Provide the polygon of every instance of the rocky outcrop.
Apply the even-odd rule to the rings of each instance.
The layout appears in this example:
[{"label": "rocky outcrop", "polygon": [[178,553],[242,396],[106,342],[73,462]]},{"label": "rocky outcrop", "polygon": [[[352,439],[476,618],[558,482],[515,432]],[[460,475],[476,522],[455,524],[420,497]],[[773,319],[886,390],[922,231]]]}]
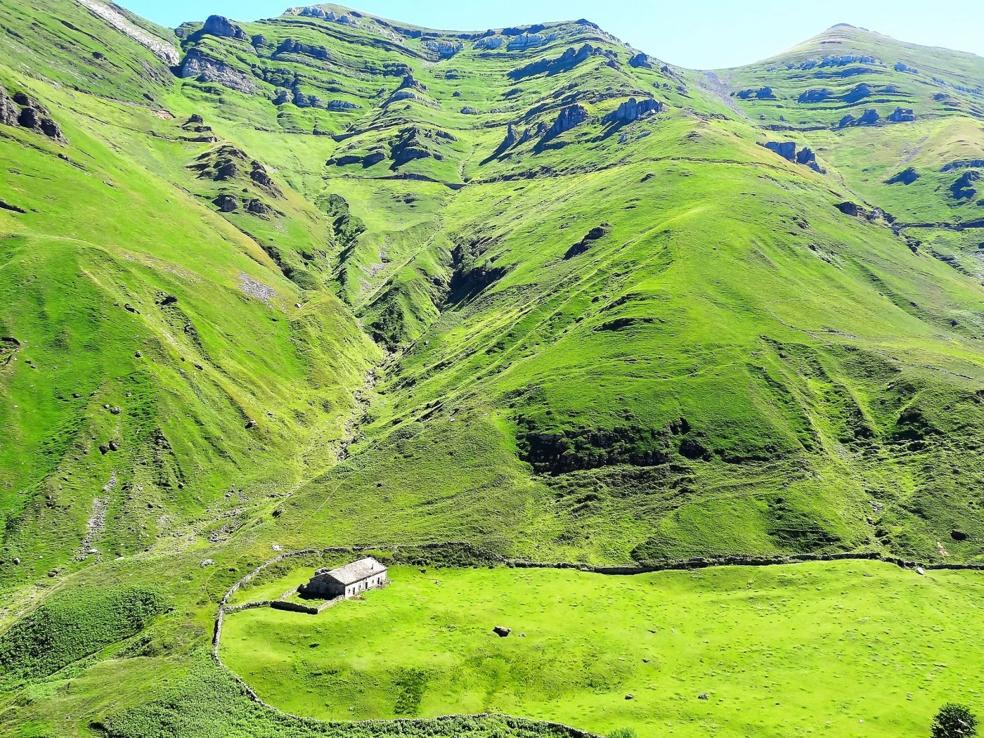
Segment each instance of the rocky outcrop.
[{"label": "rocky outcrop", "polygon": [[358,22],[355,18],[348,14],[338,14],[331,10],[327,10],[317,6],[310,6],[301,9],[297,14],[303,17],[309,17],[316,18],[330,22],[334,22],[346,25],[357,26]]},{"label": "rocky outcrop", "polygon": [[576,104],[563,108],[560,112],[554,122],[546,131],[543,135],[538,145],[540,147],[563,133],[572,129],[588,120],[589,116],[588,111],[582,106]]},{"label": "rocky outcrop", "polygon": [[357,104],[342,100],[331,100],[326,104],[326,109],[333,112],[338,112],[354,110],[360,108]]},{"label": "rocky outcrop", "polygon": [[213,200],[213,204],[218,208],[220,212],[226,213],[235,212],[238,208],[239,203],[236,197],[226,194],[221,194]]},{"label": "rocky outcrop", "polygon": [[820,167],[815,154],[812,149],[808,147],[804,147],[796,154],[796,163],[802,165],[806,166],[820,173],[824,173],[824,170]]},{"label": "rocky outcrop", "polygon": [[842,99],[849,104],[853,104],[872,95],[873,91],[869,85],[863,83],[857,85],[845,94]]},{"label": "rocky outcrop", "polygon": [[186,56],[179,70],[179,77],[187,79],[194,78],[201,82],[216,83],[246,94],[250,94],[256,92],[256,87],[252,80],[243,72],[225,63],[208,56],[198,49],[192,49]]},{"label": "rocky outcrop", "polygon": [[480,163],[484,164],[499,158],[509,150],[518,144],[520,140],[516,133],[514,125],[509,122],[504,139],[493,153]]},{"label": "rocky outcrop", "polygon": [[975,197],[977,193],[974,183],[980,181],[982,177],[981,171],[971,170],[966,172],[951,185],[949,189],[953,197],[958,200],[966,200]]},{"label": "rocky outcrop", "polygon": [[798,102],[804,104],[810,104],[823,102],[827,100],[832,96],[832,92],[826,88],[821,88],[817,89],[809,89],[802,93],[798,98]]},{"label": "rocky outcrop", "polygon": [[151,51],[156,56],[170,66],[174,66],[178,64],[180,57],[178,50],[171,44],[145,30],[133,23],[116,9],[96,0],[78,0],[79,3],[87,8],[95,15],[103,20],[111,26]]},{"label": "rocky outcrop", "polygon": [[4,88],[0,85],[0,124],[10,126],[18,125],[19,109],[10,97],[8,97]]},{"label": "rocky outcrop", "polygon": [[404,100],[415,100],[420,99],[419,95],[410,89],[399,89],[394,92],[386,102],[387,105]]},{"label": "rocky outcrop", "polygon": [[328,50],[323,46],[315,46],[302,43],[290,38],[283,40],[278,46],[273,56],[288,54],[298,54],[307,56],[321,60],[327,60],[330,58]]},{"label": "rocky outcrop", "polygon": [[940,169],[941,172],[946,172],[958,169],[971,168],[984,168],[984,159],[975,159],[971,160],[957,160],[949,162]]},{"label": "rocky outcrop", "polygon": [[899,61],[894,66],[895,71],[906,73],[914,74],[918,74],[918,69],[914,68],[903,62]]},{"label": "rocky outcrop", "polygon": [[16,338],[7,336],[0,336],[0,366],[8,366],[13,360],[14,356],[20,348],[22,344]]},{"label": "rocky outcrop", "polygon": [[231,145],[224,145],[201,154],[188,168],[198,173],[198,178],[221,182],[227,182],[238,179],[245,183],[245,173],[248,169],[249,182],[277,198],[283,198],[282,193],[261,162],[249,158],[246,153]]},{"label": "rocky outcrop", "polygon": [[604,223],[593,228],[577,243],[571,246],[566,252],[564,256],[564,260],[569,260],[588,251],[594,242],[600,239],[610,231],[610,224]]},{"label": "rocky outcrop", "polygon": [[201,115],[194,114],[180,127],[185,131],[195,135],[187,140],[200,143],[213,143],[218,141],[211,126],[205,124]]},{"label": "rocky outcrop", "polygon": [[850,201],[845,201],[834,205],[840,212],[851,217],[857,217],[872,222],[882,222],[890,224],[895,222],[895,217],[880,208],[875,207],[869,209]]},{"label": "rocky outcrop", "polygon": [[849,114],[844,116],[839,122],[837,127],[840,128],[876,125],[880,121],[880,116],[876,110],[872,109],[866,109],[859,118]]},{"label": "rocky outcrop", "polygon": [[460,41],[445,39],[425,39],[422,43],[423,47],[437,56],[441,59],[449,59],[462,51],[463,45]]},{"label": "rocky outcrop", "polygon": [[487,245],[482,242],[455,246],[452,252],[452,274],[448,287],[447,304],[459,304],[470,300],[503,278],[509,271],[504,267],[494,267],[489,263],[475,263],[482,258]]},{"label": "rocky outcrop", "polygon": [[255,198],[248,201],[245,208],[248,213],[262,217],[267,217],[273,213],[273,210],[261,200]]},{"label": "rocky outcrop", "polygon": [[49,112],[41,103],[22,92],[17,92],[11,97],[7,97],[5,90],[0,86],[0,124],[25,128],[46,136],[51,139],[64,144],[65,139],[59,127],[52,119]]},{"label": "rocky outcrop", "polygon": [[507,51],[521,51],[540,46],[555,40],[555,34],[529,33],[524,33],[511,39],[507,44]]},{"label": "rocky outcrop", "polygon": [[825,56],[820,59],[809,59],[801,63],[798,68],[804,70],[808,70],[816,68],[833,67],[845,66],[855,64],[878,64],[879,62],[875,57],[867,55],[832,55]]},{"label": "rocky outcrop", "polygon": [[884,181],[888,185],[899,184],[909,185],[919,179],[919,174],[913,167],[909,167]]},{"label": "rocky outcrop", "polygon": [[916,119],[913,109],[909,108],[896,107],[896,109],[888,116],[888,120],[893,123],[914,122]]},{"label": "rocky outcrop", "polygon": [[250,178],[252,182],[276,197],[282,198],[283,194],[279,188],[269,175],[264,166],[260,162],[253,160],[251,164]]},{"label": "rocky outcrop", "polygon": [[646,117],[662,112],[663,104],[651,98],[639,100],[633,97],[620,104],[616,110],[606,115],[603,119],[603,123],[610,125],[625,125]]},{"label": "rocky outcrop", "polygon": [[476,40],[474,44],[475,48],[481,50],[496,50],[502,47],[506,40],[499,36],[488,36]]},{"label": "rocky outcrop", "polygon": [[776,99],[773,89],[767,86],[756,89],[744,89],[734,94],[740,99],[758,99],[762,100],[769,99],[769,100]]},{"label": "rocky outcrop", "polygon": [[343,155],[336,158],[330,159],[325,163],[329,166],[348,166],[354,164],[359,164],[364,168],[369,168],[385,160],[387,156],[381,151],[372,151],[365,155]]},{"label": "rocky outcrop", "polygon": [[791,162],[795,160],[797,146],[795,142],[790,141],[788,142],[767,142],[763,144],[764,147],[777,154],[783,158]]},{"label": "rocky outcrop", "polygon": [[445,157],[439,152],[433,150],[429,143],[452,142],[456,140],[453,136],[445,131],[424,129],[414,125],[403,129],[391,145],[390,158],[392,160],[391,169],[395,170],[405,164],[417,159],[430,158],[440,161]]},{"label": "rocky outcrop", "polygon": [[525,78],[542,74],[554,75],[571,70],[595,54],[603,53],[602,49],[594,47],[589,44],[585,44],[578,49],[571,47],[567,49],[558,57],[550,59],[541,59],[516,69],[510,71],[507,76],[513,80],[520,80]]},{"label": "rocky outcrop", "polygon": [[824,174],[825,170],[820,166],[815,154],[811,148],[805,147],[798,149],[796,143],[791,141],[784,142],[766,142],[761,145],[790,162],[809,167],[819,173]]},{"label": "rocky outcrop", "polygon": [[225,17],[217,15],[212,15],[207,18],[201,33],[218,37],[235,39],[244,41],[248,38],[243,29]]},{"label": "rocky outcrop", "polygon": [[630,67],[652,69],[656,67],[656,60],[644,53],[640,52],[632,56],[629,60]]}]

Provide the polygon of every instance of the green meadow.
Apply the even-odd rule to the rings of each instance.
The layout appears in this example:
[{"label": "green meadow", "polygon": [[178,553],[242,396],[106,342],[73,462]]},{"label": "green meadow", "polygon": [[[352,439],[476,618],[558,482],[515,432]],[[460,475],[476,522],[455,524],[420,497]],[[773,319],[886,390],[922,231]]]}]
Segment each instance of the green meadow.
[{"label": "green meadow", "polygon": [[[984,624],[978,616],[984,581],[977,573],[933,571],[924,576],[877,562],[835,562],[760,568],[736,567],[612,577],[566,570],[393,568],[391,586],[310,616],[262,608],[227,616],[220,657],[266,701],[285,711],[334,721],[494,712],[561,722],[602,734],[630,728],[638,736],[923,736],[939,703],[954,699],[984,707],[979,675]],[[305,578],[299,570],[274,583],[278,586]],[[495,625],[513,629],[506,639],[492,633]]]}]

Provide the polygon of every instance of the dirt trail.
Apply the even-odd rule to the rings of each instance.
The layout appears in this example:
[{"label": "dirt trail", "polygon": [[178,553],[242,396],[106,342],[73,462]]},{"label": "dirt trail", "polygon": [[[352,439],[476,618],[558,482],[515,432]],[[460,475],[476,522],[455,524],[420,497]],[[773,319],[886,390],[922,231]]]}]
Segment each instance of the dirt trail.
[{"label": "dirt trail", "polygon": [[705,71],[703,79],[699,81],[701,87],[715,96],[719,99],[733,111],[743,118],[747,119],[748,117],[744,111],[738,105],[732,96],[730,87],[715,73],[711,71]]},{"label": "dirt trail", "polygon": [[[75,557],[77,561],[84,561],[91,555],[97,555],[98,551],[94,547],[95,542],[105,527],[106,517],[109,501],[108,497],[104,496],[93,499],[90,517],[87,523],[86,534],[81,543],[78,552]],[[115,488],[117,481],[117,476],[115,470],[103,490],[107,495]]]}]

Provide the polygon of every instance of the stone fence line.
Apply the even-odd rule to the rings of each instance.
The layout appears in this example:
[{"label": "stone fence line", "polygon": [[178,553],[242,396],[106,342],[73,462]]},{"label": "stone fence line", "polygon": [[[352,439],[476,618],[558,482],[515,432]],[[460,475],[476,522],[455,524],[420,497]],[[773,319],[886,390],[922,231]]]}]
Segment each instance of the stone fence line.
[{"label": "stone fence line", "polygon": [[[932,570],[961,570],[984,571],[984,563],[917,562],[872,551],[822,554],[797,554],[770,556],[733,555],[720,557],[698,557],[624,566],[599,566],[575,562],[547,562],[499,557],[482,560],[482,566],[497,565],[520,569],[545,569],[570,570],[613,576],[627,576],[665,571],[689,571],[715,567],[740,566],[765,567],[828,561],[876,561],[923,573]],[[316,615],[337,603],[338,599],[330,600],[317,607],[282,600],[258,600],[236,605],[227,604],[233,596],[269,567],[293,558],[365,552],[369,550],[388,549],[396,553],[406,549],[423,553],[429,550],[453,550],[458,546],[466,555],[477,550],[469,544],[458,541],[401,547],[369,545],[304,549],[282,553],[262,563],[233,584],[226,592],[219,603],[214,624],[211,652],[214,663],[235,681],[244,695],[257,704],[285,718],[307,726],[332,724],[285,712],[266,702],[240,677],[222,662],[219,651],[225,615],[265,607]],[[472,715],[450,715],[426,719],[403,719],[358,721],[361,725],[396,728],[402,725],[410,728],[469,719],[499,718],[511,727],[538,727],[547,729],[566,738],[601,738],[598,735],[559,723],[531,720],[500,714],[485,713]]]}]

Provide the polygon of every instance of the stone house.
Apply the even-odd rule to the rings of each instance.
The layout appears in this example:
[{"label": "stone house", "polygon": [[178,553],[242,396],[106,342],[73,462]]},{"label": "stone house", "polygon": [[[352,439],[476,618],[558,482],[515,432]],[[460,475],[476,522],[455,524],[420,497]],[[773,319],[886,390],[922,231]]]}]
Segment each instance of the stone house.
[{"label": "stone house", "polygon": [[308,583],[299,587],[300,594],[304,596],[331,599],[339,597],[350,598],[369,590],[385,586],[388,582],[387,568],[373,557],[367,557],[332,570],[322,569],[318,570]]}]

